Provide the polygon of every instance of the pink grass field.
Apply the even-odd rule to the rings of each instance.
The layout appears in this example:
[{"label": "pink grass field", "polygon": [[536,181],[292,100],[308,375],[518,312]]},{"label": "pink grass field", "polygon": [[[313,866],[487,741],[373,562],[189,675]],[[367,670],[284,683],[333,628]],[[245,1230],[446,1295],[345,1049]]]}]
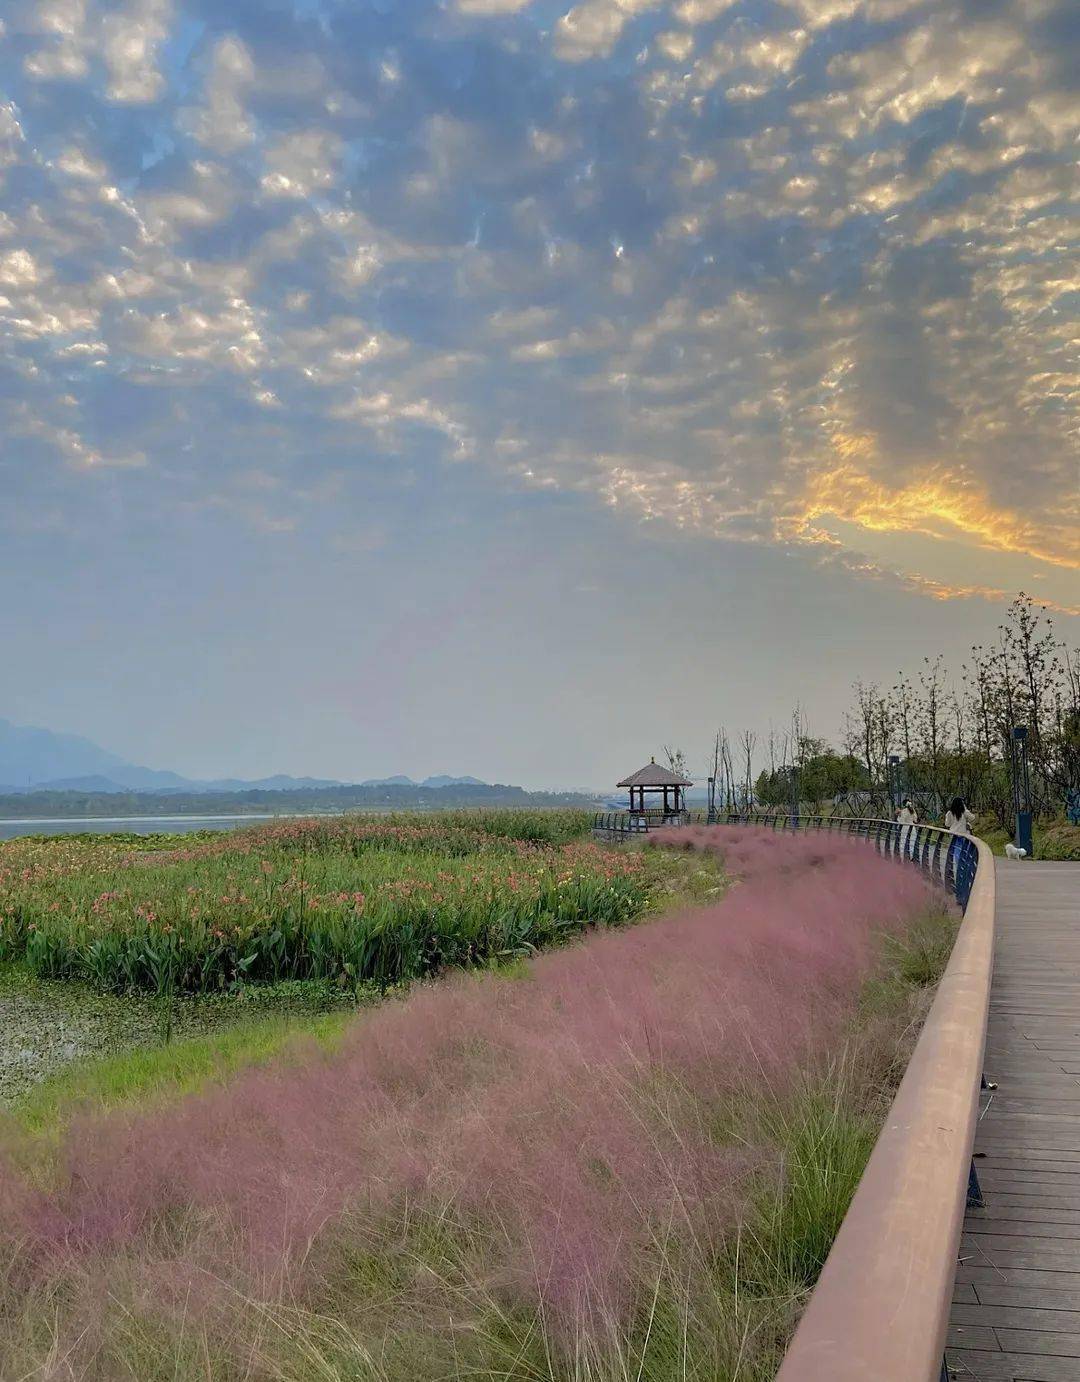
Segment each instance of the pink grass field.
[{"label": "pink grass field", "polygon": [[539,1309],[556,1333],[575,1330],[596,1315],[619,1319],[634,1307],[635,1262],[661,1234],[719,1246],[738,1221],[746,1180],[761,1152],[707,1116],[756,1082],[775,1090],[842,1045],[864,981],[873,973],[883,933],[899,933],[936,903],[930,887],[915,870],[883,860],[860,841],[723,826],[672,831],[666,843],[721,853],[734,884],[717,904],[608,932],[533,960],[521,976],[455,974],[357,1017],[338,1048],[246,1072],[220,1087],[154,1111],[81,1117],[66,1132],[59,1180],[49,1189],[33,1188],[11,1163],[0,1164],[0,1247],[8,1274],[5,1315],[61,1279],[83,1283],[65,1297],[59,1335],[93,1341],[88,1312],[102,1311],[101,1285],[135,1262],[142,1309],[216,1319],[227,1297],[318,1301],[330,1245],[348,1234],[403,1235],[414,1209],[452,1210],[458,1221],[497,1225],[484,1254],[485,1287],[511,1308]]}]

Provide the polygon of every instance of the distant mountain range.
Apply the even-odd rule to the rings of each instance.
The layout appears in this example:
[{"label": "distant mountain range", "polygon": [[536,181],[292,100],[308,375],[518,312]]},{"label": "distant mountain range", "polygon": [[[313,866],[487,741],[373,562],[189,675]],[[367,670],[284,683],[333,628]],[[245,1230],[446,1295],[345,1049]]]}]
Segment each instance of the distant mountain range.
[{"label": "distant mountain range", "polygon": [[246,791],[291,791],[355,785],[366,787],[394,786],[435,788],[488,785],[475,777],[438,775],[417,782],[406,776],[364,780],[361,784],[346,784],[337,780],[277,774],[256,780],[229,778],[206,780],[188,779],[174,772],[132,764],[83,737],[35,727],[19,726],[0,718],[0,793],[29,793],[41,791],[70,791],[86,793],[136,792],[161,794],[198,792],[227,794]]},{"label": "distant mountain range", "polygon": [[416,781],[406,776],[397,775],[392,777],[379,779],[368,779],[359,784],[366,787],[373,786],[393,786],[439,788],[453,786],[483,786],[490,785],[472,776],[454,776],[440,775],[430,776],[420,781]]}]

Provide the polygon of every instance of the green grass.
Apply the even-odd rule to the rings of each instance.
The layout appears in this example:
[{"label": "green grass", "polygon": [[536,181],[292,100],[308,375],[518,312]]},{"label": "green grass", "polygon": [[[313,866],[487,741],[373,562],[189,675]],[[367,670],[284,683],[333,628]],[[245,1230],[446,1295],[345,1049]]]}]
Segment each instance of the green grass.
[{"label": "green grass", "polygon": [[353,1016],[352,1010],[283,1014],[237,1020],[235,1024],[210,1033],[183,1038],[164,1045],[137,1047],[111,1056],[80,1062],[36,1085],[10,1105],[9,1116],[26,1133],[56,1137],[75,1112],[101,1112],[121,1106],[156,1103],[198,1091],[210,1085],[223,1083],[240,1069],[282,1057],[292,1045],[299,1057],[310,1040],[332,1048]]},{"label": "green grass", "polygon": [[1064,861],[1080,861],[1080,826],[1073,825],[1065,821],[1057,821],[1038,826],[1035,841],[1035,855],[1037,859]]},{"label": "green grass", "polygon": [[[884,946],[880,968],[864,989],[843,1050],[803,1071],[793,1086],[773,1089],[750,1084],[722,1110],[698,1104],[686,1091],[663,1087],[655,1091],[656,1116],[705,1120],[721,1143],[749,1152],[749,1209],[719,1254],[684,1230],[658,1224],[652,1241],[639,1243],[635,1310],[568,1346],[552,1336],[541,1313],[508,1295],[488,1267],[496,1224],[472,1222],[451,1203],[412,1212],[373,1229],[370,1218],[346,1219],[319,1249],[314,1282],[302,1295],[232,1300],[237,1321],[222,1333],[193,1314],[190,1324],[165,1319],[148,1308],[138,1262],[112,1258],[107,1290],[70,1280],[59,1290],[91,1292],[103,1311],[94,1377],[183,1382],[203,1378],[346,1382],[412,1382],[421,1377],[467,1382],[765,1382],[772,1378],[856,1187],[952,945],[956,919],[933,913]],[[244,1065],[288,1057],[290,1043],[307,1036],[331,1048],[349,1020],[345,1012],[262,1015],[224,1030],[75,1067],[27,1094],[13,1110],[25,1157],[31,1148],[47,1174],[49,1144],[76,1108],[143,1107],[219,1082]],[[8,1357],[48,1358],[52,1348],[49,1332],[68,1301],[60,1294],[33,1311],[6,1318]],[[719,878],[673,854],[667,896],[684,902],[711,895]],[[508,978],[520,974],[523,961],[508,965]]]},{"label": "green grass", "polygon": [[[313,980],[244,985],[222,993],[165,997],[134,990],[117,995],[78,981],[41,979],[22,962],[0,966],[0,1098],[8,1101],[9,1123],[24,1140],[28,1135],[52,1144],[74,1114],[177,1098],[222,1081],[245,1066],[262,1063],[310,1039],[332,1047],[359,1006],[370,1004],[386,992],[375,985],[356,987]],[[717,900],[726,883],[716,856],[647,850],[635,861],[646,886],[643,916]],[[528,974],[528,954],[492,957],[487,963],[511,980]],[[24,1050],[34,1054],[29,1066],[15,1058]]]},{"label": "green grass", "polygon": [[363,816],[285,822],[238,831],[167,849],[160,842],[88,836],[14,840],[0,847],[0,960],[22,959],[37,976],[81,980],[116,989],[205,992],[285,979],[328,979],[348,984],[394,985],[453,966],[468,967],[558,943],[590,925],[621,925],[649,906],[648,868],[638,852],[612,853],[580,838],[589,818],[582,812],[501,811],[404,818]]},{"label": "green grass", "polygon": [[157,1086],[179,1094],[198,1087],[202,1070],[207,1080],[222,1078],[242,1065],[262,1059],[263,1050],[273,1053],[295,1036],[327,1038],[345,1024],[358,1005],[378,1000],[378,990],[353,991],[311,982],[248,987],[231,994],[173,998],[166,1021],[165,999],[139,993],[120,995],[99,992],[84,984],[41,980],[19,965],[0,966],[0,1098],[19,1122],[40,1131],[51,1121],[66,1121],[73,1109],[86,1102],[103,1107],[138,1100],[142,1090]]},{"label": "green grass", "polygon": [[[1075,826],[1064,820],[1035,822],[1033,826],[1033,856],[1036,860],[1057,861],[1080,861],[1080,826]],[[1013,840],[1013,832],[998,827],[977,823],[976,832],[991,848],[995,855],[1004,856],[1006,844]]]},{"label": "green grass", "polygon": [[[955,932],[955,919],[936,914],[919,920],[907,938],[887,947],[881,970],[866,987],[845,1048],[830,1060],[806,1070],[792,1088],[749,1087],[721,1112],[682,1102],[678,1117],[707,1117],[723,1143],[745,1146],[755,1158],[748,1212],[719,1255],[679,1229],[659,1225],[653,1241],[639,1245],[638,1304],[630,1319],[602,1324],[571,1349],[552,1338],[542,1314],[508,1298],[485,1270],[494,1226],[469,1221],[452,1205],[411,1212],[404,1236],[396,1223],[381,1231],[347,1217],[322,1256],[314,1309],[309,1297],[235,1301],[244,1321],[243,1368],[227,1345],[197,1333],[185,1341],[140,1310],[137,1280],[113,1282],[114,1309],[106,1331],[110,1360],[118,1375],[151,1379],[231,1378],[326,1379],[330,1382],[411,1382],[418,1377],[480,1382],[770,1382],[843,1219],[906,1063]],[[658,1106],[671,1116],[672,1090],[657,1090]]]},{"label": "green grass", "polygon": [[[748,1144],[771,1148],[772,1156],[761,1173],[753,1205],[731,1253],[717,1264],[710,1278],[715,1298],[704,1310],[705,1325],[726,1340],[715,1362],[717,1377],[732,1382],[771,1382],[804,1303],[810,1295],[856,1189],[949,958],[959,922],[954,915],[936,911],[916,919],[905,935],[887,939],[880,968],[861,991],[858,1013],[842,1052],[821,1066],[807,1070],[793,1088],[764,1097],[754,1090],[728,1115]],[[673,1382],[678,1373],[668,1373],[662,1382]]]}]

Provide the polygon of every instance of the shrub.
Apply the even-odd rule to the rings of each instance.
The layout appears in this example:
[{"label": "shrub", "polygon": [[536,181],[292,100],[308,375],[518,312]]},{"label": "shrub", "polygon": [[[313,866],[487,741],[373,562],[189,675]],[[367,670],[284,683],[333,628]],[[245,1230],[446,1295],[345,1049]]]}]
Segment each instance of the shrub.
[{"label": "shrub", "polygon": [[1057,861],[1080,861],[1080,827],[1061,821],[1038,826],[1036,831],[1035,850],[1036,858]]}]

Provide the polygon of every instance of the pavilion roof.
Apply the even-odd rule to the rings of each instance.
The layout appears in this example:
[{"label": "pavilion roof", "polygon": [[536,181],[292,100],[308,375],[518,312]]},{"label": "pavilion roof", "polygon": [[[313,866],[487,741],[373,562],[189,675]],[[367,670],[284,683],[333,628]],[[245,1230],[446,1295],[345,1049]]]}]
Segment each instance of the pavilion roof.
[{"label": "pavilion roof", "polygon": [[618,788],[639,787],[654,787],[658,788],[679,786],[688,787],[693,785],[691,781],[659,765],[654,760],[617,784]]}]

